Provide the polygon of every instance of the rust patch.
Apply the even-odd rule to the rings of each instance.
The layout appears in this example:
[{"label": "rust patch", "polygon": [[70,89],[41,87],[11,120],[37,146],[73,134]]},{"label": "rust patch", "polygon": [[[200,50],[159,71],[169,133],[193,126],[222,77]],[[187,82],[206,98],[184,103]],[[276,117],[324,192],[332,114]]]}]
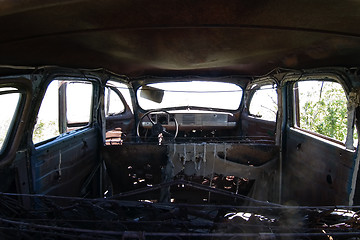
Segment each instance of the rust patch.
[{"label": "rust patch", "polygon": [[[160,184],[162,175],[161,169],[166,165],[167,159],[167,150],[166,146],[150,145],[120,145],[116,146],[104,146],[104,158],[109,175],[112,183],[113,193],[118,193],[146,187],[150,187],[155,184]],[[152,197],[156,198],[156,194]]]},{"label": "rust patch", "polygon": [[254,145],[250,144],[244,144],[240,145],[231,145],[231,147],[226,149],[226,152],[220,151],[217,154],[219,158],[237,163],[249,165],[258,166],[262,165],[273,159],[277,156],[279,151],[279,147],[274,145],[258,144]]}]

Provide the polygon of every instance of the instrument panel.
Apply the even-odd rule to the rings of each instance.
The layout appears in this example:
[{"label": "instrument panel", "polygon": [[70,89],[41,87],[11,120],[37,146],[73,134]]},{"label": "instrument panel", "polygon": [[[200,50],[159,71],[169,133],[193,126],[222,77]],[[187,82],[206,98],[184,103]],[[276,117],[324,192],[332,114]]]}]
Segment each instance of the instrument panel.
[{"label": "instrument panel", "polygon": [[[236,123],[233,119],[229,119],[232,117],[232,113],[217,113],[205,112],[207,113],[199,112],[188,112],[174,113],[170,115],[162,112],[157,113],[155,112],[150,114],[151,120],[155,123],[159,123],[164,126],[175,126],[174,117],[178,123],[180,127],[191,127],[195,128],[208,127],[235,127]],[[144,119],[142,123],[142,127],[151,127],[152,123],[148,119]]]}]

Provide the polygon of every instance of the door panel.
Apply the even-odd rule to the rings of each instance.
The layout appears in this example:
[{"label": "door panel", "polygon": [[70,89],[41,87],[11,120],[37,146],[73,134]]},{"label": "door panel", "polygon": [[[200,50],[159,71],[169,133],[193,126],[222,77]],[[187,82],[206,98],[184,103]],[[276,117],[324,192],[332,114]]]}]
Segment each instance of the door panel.
[{"label": "door panel", "polygon": [[247,98],[249,101],[245,103],[246,107],[242,115],[242,120],[243,132],[245,136],[250,136],[260,137],[265,140],[275,140],[276,125],[278,108],[278,96],[277,91],[275,87],[275,82],[267,80],[268,81],[261,84],[260,86],[258,82],[250,83],[247,87]]},{"label": "door panel", "polygon": [[35,148],[34,152],[31,159],[34,193],[43,194],[67,196],[79,196],[86,179],[96,167],[99,161],[99,156],[98,131],[94,128],[88,128],[84,130],[80,130],[68,133],[64,136]]},{"label": "door panel", "polygon": [[259,119],[255,117],[250,116],[245,113],[242,114],[242,119],[243,135],[249,137],[262,137],[263,140],[275,140],[275,138],[276,122]]},{"label": "door panel", "polygon": [[[99,149],[102,143],[96,117],[97,116],[95,104],[98,100],[99,84],[96,83],[96,79],[90,79],[57,77],[50,82],[42,99],[40,109],[37,115],[37,122],[34,128],[33,135],[33,142],[37,143],[32,151],[30,155],[33,192],[40,194],[58,195],[65,196],[83,196],[95,193],[99,196],[98,188],[100,184],[98,179],[91,180],[94,176],[98,176],[97,171],[100,160],[99,153]],[[89,182],[94,183],[90,188]]]},{"label": "door panel", "polygon": [[347,149],[339,144],[337,144],[301,130],[290,128],[286,137],[286,150],[283,162],[283,203],[289,202],[302,205],[335,205],[342,204],[347,205],[351,188],[355,152]]},{"label": "door panel", "polygon": [[[134,116],[129,106],[121,92],[115,87],[111,87],[107,86],[107,90],[105,95],[105,99],[106,105],[105,103],[106,126],[106,137],[107,141],[106,141],[109,145],[122,143],[122,141],[131,141],[134,136]],[[115,109],[121,109],[121,111],[117,112],[110,113],[109,109],[114,108],[115,105]],[[110,92],[113,95],[110,98]],[[121,107],[118,106],[121,105]]]}]

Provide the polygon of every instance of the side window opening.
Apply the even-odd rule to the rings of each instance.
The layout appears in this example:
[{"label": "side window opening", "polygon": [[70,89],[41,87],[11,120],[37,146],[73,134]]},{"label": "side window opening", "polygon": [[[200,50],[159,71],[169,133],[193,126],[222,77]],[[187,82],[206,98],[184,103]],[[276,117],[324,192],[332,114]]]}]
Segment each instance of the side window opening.
[{"label": "side window opening", "polygon": [[[119,96],[114,89],[115,89],[120,92],[124,99],[126,103],[129,107],[132,112],[133,107],[132,106],[132,102],[130,93],[129,88],[126,84],[111,80],[107,82],[107,85],[105,89],[105,108],[106,116],[109,116],[122,113],[126,110],[124,104]],[[106,112],[107,110],[108,108],[108,112]]]},{"label": "side window opening", "polygon": [[59,80],[53,80],[49,85],[43,98],[37,118],[37,121],[33,133],[33,142],[38,143],[58,136],[63,133],[78,129],[89,125],[92,111],[93,85],[89,82],[81,81]]},{"label": "side window opening", "polygon": [[130,128],[132,128],[131,121],[122,121],[124,120],[128,120],[133,118],[132,99],[131,100],[130,87],[123,83],[111,80],[106,83],[104,95],[104,106],[106,121],[106,144],[111,145],[115,144],[117,145],[122,143],[127,134],[126,133],[130,131]]},{"label": "side window opening", "polygon": [[276,119],[278,108],[278,100],[276,88],[271,85],[265,85],[256,90],[251,99],[251,101],[249,107],[249,114],[254,117],[264,120],[271,121],[276,121]]},{"label": "side window opening", "polygon": [[64,82],[61,84],[66,84],[66,113],[67,123],[68,127],[73,127],[71,126],[80,127],[85,126],[89,124],[91,115],[92,100],[93,92],[93,85],[88,82]]},{"label": "side window opening", "polygon": [[[347,105],[348,101],[344,90],[340,83],[329,81],[317,81],[300,81],[294,84],[295,110],[295,118],[294,125],[302,129],[332,138],[344,143],[347,135]],[[354,137],[357,143],[357,134],[354,134]]]},{"label": "side window opening", "polygon": [[353,142],[353,146],[356,148],[358,144],[359,139],[358,138],[358,131],[356,126],[354,126]]},{"label": "side window opening", "polygon": [[125,110],[125,106],[121,100],[121,99],[117,92],[111,87],[106,87],[105,90],[105,115],[106,117],[115,115],[123,113]]},{"label": "side window opening", "polygon": [[36,143],[58,136],[60,133],[58,123],[59,125],[59,104],[58,89],[59,85],[58,81],[53,81],[48,87],[44,97],[37,117],[37,121],[34,129],[33,136],[33,142]]},{"label": "side window opening", "polygon": [[3,103],[7,103],[5,104],[0,104],[0,123],[1,121],[0,128],[0,154],[2,153],[5,148],[6,143],[8,138],[11,131],[11,126],[16,114],[19,103],[21,98],[21,94],[19,90],[15,88],[11,87],[2,87],[4,88],[0,88],[0,102]]}]

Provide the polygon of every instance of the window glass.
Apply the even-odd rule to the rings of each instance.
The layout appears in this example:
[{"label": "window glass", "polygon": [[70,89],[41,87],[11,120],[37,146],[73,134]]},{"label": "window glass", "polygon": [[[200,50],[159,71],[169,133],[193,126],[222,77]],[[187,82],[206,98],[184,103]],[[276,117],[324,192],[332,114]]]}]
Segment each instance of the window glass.
[{"label": "window glass", "polygon": [[[182,107],[191,106],[215,108],[230,110],[234,110],[238,109],[242,98],[243,91],[239,86],[231,83],[203,81],[192,81],[188,82],[166,82],[149,84],[144,87],[140,87],[137,93],[138,103],[145,110],[172,107]],[[153,97],[153,101],[146,97],[145,96]]]},{"label": "window glass", "polygon": [[[47,89],[40,108],[33,134],[33,142],[36,143],[56,137],[61,133],[70,131],[88,125],[90,120],[91,112],[93,87],[91,83],[85,82],[64,81],[60,80],[54,80],[49,85]],[[60,130],[60,119],[59,114],[63,108],[64,115],[63,117],[66,125],[63,131]]]},{"label": "window glass", "polygon": [[120,97],[114,90],[109,87],[106,87],[105,90],[105,113],[106,117],[122,113],[125,111],[125,107]]},{"label": "window glass", "polygon": [[278,108],[278,102],[277,104],[278,99],[276,89],[271,85],[266,85],[264,86],[263,86],[255,92],[251,100],[249,107],[249,112],[251,115],[264,120],[272,121],[276,121],[276,117]]},{"label": "window glass", "polygon": [[297,112],[298,110],[296,125],[301,128],[317,133],[342,141],[345,141],[347,132],[347,100],[346,95],[340,83],[325,81],[302,81],[294,84],[294,93],[295,99],[298,99]]},{"label": "window glass", "polygon": [[0,88],[0,103],[7,103],[5,104],[0,104],[0,113],[1,111],[0,118],[0,153],[2,152],[5,146],[6,139],[10,131],[11,124],[14,118],[21,94],[19,93],[17,89],[13,88]]}]

